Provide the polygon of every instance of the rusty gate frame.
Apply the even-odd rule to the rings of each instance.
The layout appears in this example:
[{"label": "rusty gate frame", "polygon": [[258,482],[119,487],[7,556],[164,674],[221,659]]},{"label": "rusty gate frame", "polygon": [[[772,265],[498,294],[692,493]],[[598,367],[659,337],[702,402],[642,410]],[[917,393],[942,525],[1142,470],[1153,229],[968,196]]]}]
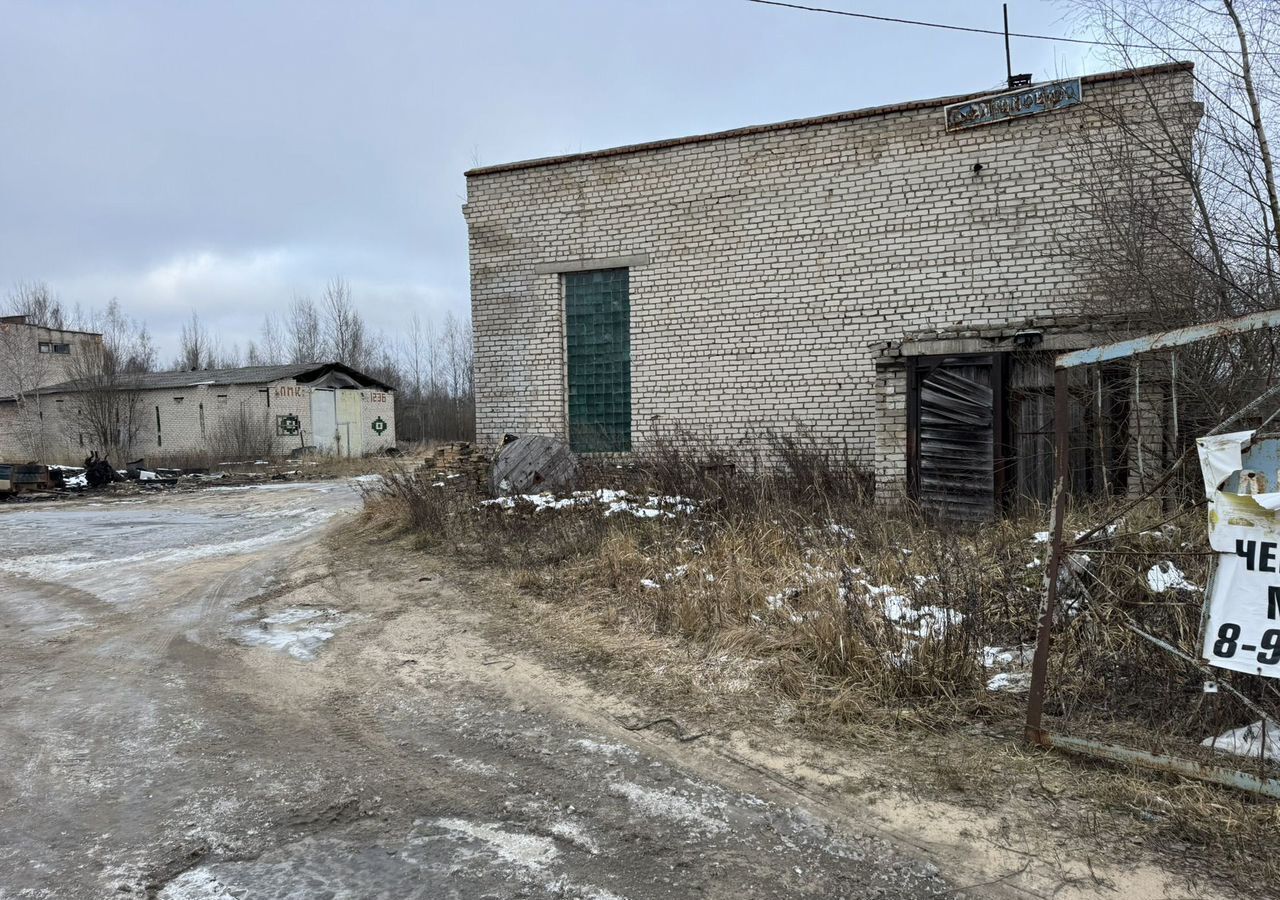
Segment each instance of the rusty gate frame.
[{"label": "rusty gate frame", "polygon": [[[1050,523],[1050,550],[1029,691],[1024,737],[1029,744],[1047,749],[1056,748],[1104,760],[1162,771],[1280,799],[1280,779],[1265,778],[1238,770],[1047,731],[1043,727],[1043,708],[1047,685],[1049,654],[1062,565],[1067,549],[1064,537],[1069,478],[1069,406],[1068,373],[1074,368],[1125,359],[1221,337],[1280,327],[1280,308],[1121,340],[1092,348],[1059,354],[1055,359],[1054,384],[1054,440],[1055,474]],[[1221,433],[1262,402],[1280,393],[1280,385],[1270,388],[1209,432]],[[1168,468],[1152,487],[1128,503],[1118,516],[1142,503],[1168,483],[1186,455]],[[1204,663],[1141,629],[1132,628],[1138,635],[1208,673]],[[1095,526],[1080,539],[1088,540],[1105,526]]]}]

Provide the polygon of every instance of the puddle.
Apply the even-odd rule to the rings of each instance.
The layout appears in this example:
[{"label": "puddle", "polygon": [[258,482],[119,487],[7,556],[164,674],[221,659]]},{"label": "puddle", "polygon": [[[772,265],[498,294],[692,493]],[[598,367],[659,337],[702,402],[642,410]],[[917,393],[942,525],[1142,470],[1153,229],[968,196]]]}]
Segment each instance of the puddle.
[{"label": "puddle", "polygon": [[246,622],[240,626],[236,636],[238,642],[246,646],[265,647],[286,653],[296,659],[304,661],[314,660],[322,646],[333,637],[336,630],[350,623],[354,617],[331,610],[310,608],[287,608],[266,617]]}]

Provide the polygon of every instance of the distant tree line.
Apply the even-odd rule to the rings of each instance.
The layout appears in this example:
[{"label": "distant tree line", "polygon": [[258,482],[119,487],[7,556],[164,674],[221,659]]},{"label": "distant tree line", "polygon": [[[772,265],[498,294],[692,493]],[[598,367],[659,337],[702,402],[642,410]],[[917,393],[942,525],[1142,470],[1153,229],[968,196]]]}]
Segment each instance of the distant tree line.
[{"label": "distant tree line", "polygon": [[[474,396],[472,376],[472,335],[469,321],[448,314],[437,323],[412,312],[400,334],[393,338],[369,328],[355,302],[349,282],[337,276],[325,285],[318,301],[306,294],[295,294],[284,311],[266,313],[258,336],[243,345],[226,342],[194,310],[181,329],[178,351],[168,368],[183,371],[270,365],[339,362],[393,386],[398,439],[407,441],[468,440],[474,438]],[[0,307],[5,315],[24,315],[30,323],[57,329],[102,332],[102,351],[73,361],[73,376],[93,388],[85,430],[98,438],[101,446],[127,446],[132,435],[111,433],[135,428],[127,375],[154,371],[162,367],[147,325],[126,315],[116,298],[100,310],[66,305],[44,282],[17,284]],[[13,365],[40,365],[40,356],[16,351],[2,354]],[[11,381],[48,383],[32,370]]]}]

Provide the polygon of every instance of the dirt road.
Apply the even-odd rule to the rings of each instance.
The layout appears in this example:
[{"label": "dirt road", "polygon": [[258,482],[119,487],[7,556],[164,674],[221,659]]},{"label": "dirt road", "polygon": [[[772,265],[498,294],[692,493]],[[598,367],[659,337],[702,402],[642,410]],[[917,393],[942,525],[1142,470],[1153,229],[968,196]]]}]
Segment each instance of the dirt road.
[{"label": "dirt road", "polygon": [[643,731],[581,685],[489,644],[469,599],[437,574],[376,571],[331,543],[360,504],[354,486],[332,482],[0,508],[0,900],[143,896],[179,900],[214,898],[712,898],[964,897],[925,862],[742,772],[730,779],[701,764],[665,722]]}]

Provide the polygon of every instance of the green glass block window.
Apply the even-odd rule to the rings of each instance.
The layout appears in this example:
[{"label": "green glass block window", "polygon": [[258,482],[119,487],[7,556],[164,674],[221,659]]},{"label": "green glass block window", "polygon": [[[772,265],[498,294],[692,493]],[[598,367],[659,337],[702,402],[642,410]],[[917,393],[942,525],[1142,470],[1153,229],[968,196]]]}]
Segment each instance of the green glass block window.
[{"label": "green glass block window", "polygon": [[629,271],[623,268],[565,274],[564,279],[566,319],[569,430],[571,448],[576,452],[625,452],[631,450],[631,381],[629,327]]}]

